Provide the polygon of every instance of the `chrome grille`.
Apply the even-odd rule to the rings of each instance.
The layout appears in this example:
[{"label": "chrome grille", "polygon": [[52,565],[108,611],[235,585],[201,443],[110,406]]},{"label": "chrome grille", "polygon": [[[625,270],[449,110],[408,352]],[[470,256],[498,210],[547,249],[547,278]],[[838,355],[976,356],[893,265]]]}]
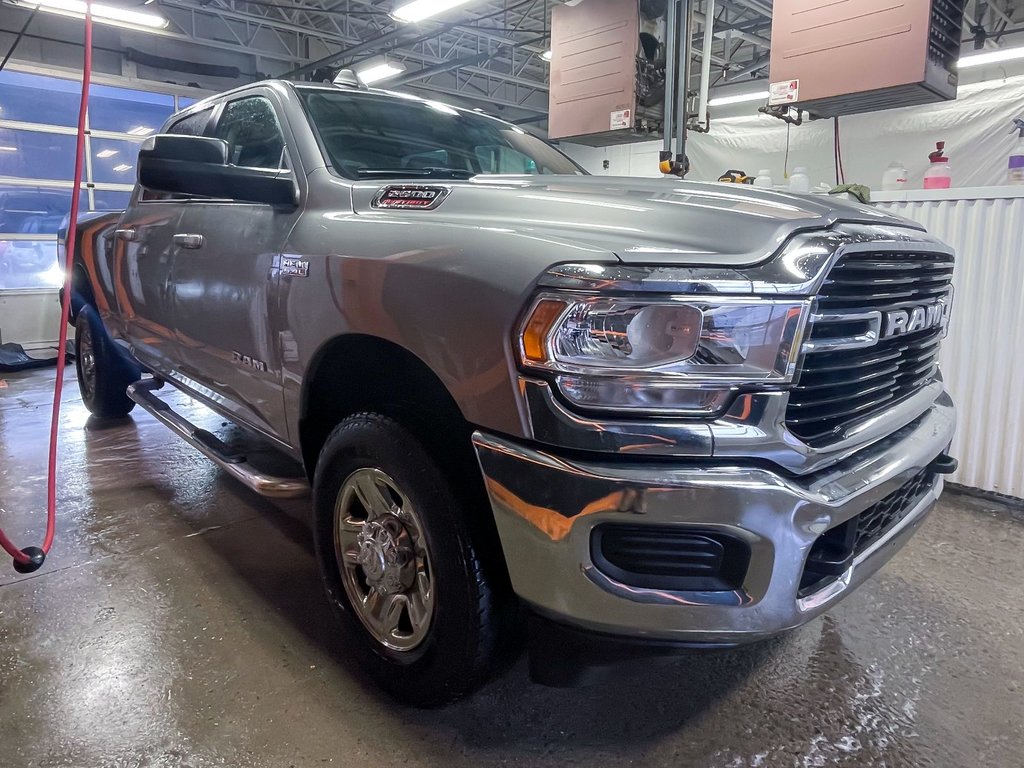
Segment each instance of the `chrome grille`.
[{"label": "chrome grille", "polygon": [[[830,271],[817,300],[816,317],[805,348],[806,353],[789,401],[786,420],[789,430],[813,447],[840,440],[848,429],[883,412],[907,398],[936,377],[939,343],[945,331],[935,327],[875,341],[870,335],[871,324],[864,317],[934,301],[950,294],[954,263],[951,255],[940,253],[856,253],[843,256]],[[829,342],[841,338],[853,343],[836,350]]]},{"label": "chrome grille", "polygon": [[875,309],[884,311],[906,304],[914,304],[938,298],[949,292],[954,264],[952,255],[935,253],[913,254],[895,254],[861,253],[844,256],[831,270],[824,284],[818,302],[819,310]]}]

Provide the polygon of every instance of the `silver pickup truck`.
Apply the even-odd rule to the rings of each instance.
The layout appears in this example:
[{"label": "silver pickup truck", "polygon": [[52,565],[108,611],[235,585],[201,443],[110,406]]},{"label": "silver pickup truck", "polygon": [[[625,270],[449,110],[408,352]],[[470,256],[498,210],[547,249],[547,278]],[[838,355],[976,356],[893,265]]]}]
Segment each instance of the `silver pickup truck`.
[{"label": "silver pickup truck", "polygon": [[[137,185],[126,212],[84,220],[72,277],[79,380],[85,404],[99,417],[123,416],[139,404],[256,492],[279,497],[312,491],[315,550],[348,652],[388,691],[403,701],[432,706],[473,691],[527,626],[531,673],[545,683],[573,684],[621,659],[748,643],[802,625],[848,594],[899,550],[932,507],[956,461],[947,455],[956,417],[936,363],[952,304],[953,252],[913,223],[834,198],[789,195],[721,184],[590,176],[557,150],[514,125],[484,114],[383,90],[268,81],[204,100],[176,115],[140,150]],[[157,394],[165,384],[181,390],[302,463],[304,478],[269,475],[170,408]]]}]

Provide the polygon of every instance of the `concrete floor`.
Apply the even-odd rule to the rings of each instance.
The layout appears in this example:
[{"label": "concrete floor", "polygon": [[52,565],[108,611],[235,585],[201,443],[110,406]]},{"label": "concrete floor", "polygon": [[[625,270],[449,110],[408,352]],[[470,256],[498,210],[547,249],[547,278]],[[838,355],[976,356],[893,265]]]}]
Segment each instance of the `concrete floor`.
[{"label": "concrete floor", "polygon": [[[1024,561],[1024,519],[1019,511],[949,493],[913,542],[872,581],[821,619],[776,641],[731,652],[686,657],[667,666],[646,666],[613,684],[594,689],[556,690],[531,685],[522,661],[472,699],[433,713],[403,709],[381,696],[348,664],[320,589],[304,519],[307,502],[272,503],[249,493],[143,413],[106,429],[90,423],[70,376],[62,431],[59,537],[43,571],[27,578],[0,564],[0,767],[85,768],[359,766],[734,766],[1024,766],[1024,611],[1020,590]],[[52,371],[6,377],[0,388],[0,521],[21,546],[38,543],[44,524],[45,453]]]}]

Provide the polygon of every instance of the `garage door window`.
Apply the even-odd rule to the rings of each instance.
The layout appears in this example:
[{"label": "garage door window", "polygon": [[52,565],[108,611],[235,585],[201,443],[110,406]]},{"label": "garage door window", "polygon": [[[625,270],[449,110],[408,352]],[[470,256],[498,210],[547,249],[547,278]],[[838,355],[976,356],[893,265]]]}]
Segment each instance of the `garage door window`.
[{"label": "garage door window", "polygon": [[[15,71],[9,67],[0,72],[0,291],[51,289],[64,280],[57,258],[57,232],[66,222],[71,203],[80,84],[78,79]],[[134,183],[137,152],[145,137],[156,132],[171,114],[195,101],[169,93],[94,84],[90,90],[86,154],[80,203],[80,211],[120,210],[126,206]]]}]

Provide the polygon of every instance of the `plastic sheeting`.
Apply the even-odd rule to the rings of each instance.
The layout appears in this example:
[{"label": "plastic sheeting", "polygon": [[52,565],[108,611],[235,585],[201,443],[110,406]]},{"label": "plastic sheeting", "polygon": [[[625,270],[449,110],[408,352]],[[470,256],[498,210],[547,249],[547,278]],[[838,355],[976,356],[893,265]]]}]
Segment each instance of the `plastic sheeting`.
[{"label": "plastic sheeting", "polygon": [[922,201],[883,203],[878,207],[917,221],[956,250],[955,295],[949,335],[943,344],[941,363],[946,383],[958,407],[958,428],[951,452],[961,463],[952,480],[963,485],[1024,499],[1024,398],[1024,301],[1024,261],[1021,257],[1021,237],[1024,232],[1024,197],[1007,199]]},{"label": "plastic sheeting", "polygon": [[[1024,117],[1024,76],[963,86],[957,101],[841,117],[840,134],[846,180],[880,190],[882,174],[892,160],[904,163],[910,173],[910,186],[919,188],[935,141],[945,141],[953,170],[955,187],[988,186],[1006,184],[1008,156],[1017,143],[1016,134],[1011,134],[1013,117]],[[761,114],[712,121],[710,134],[688,133],[687,153],[692,165],[691,180],[715,180],[727,169],[741,169],[752,175],[768,168],[777,184],[782,182],[786,164],[787,124]],[[595,148],[563,143],[560,147],[592,173],[612,175],[657,176],[658,141],[628,145]],[[835,182],[832,120],[819,120],[790,128],[788,168],[807,167],[813,184]]]}]

